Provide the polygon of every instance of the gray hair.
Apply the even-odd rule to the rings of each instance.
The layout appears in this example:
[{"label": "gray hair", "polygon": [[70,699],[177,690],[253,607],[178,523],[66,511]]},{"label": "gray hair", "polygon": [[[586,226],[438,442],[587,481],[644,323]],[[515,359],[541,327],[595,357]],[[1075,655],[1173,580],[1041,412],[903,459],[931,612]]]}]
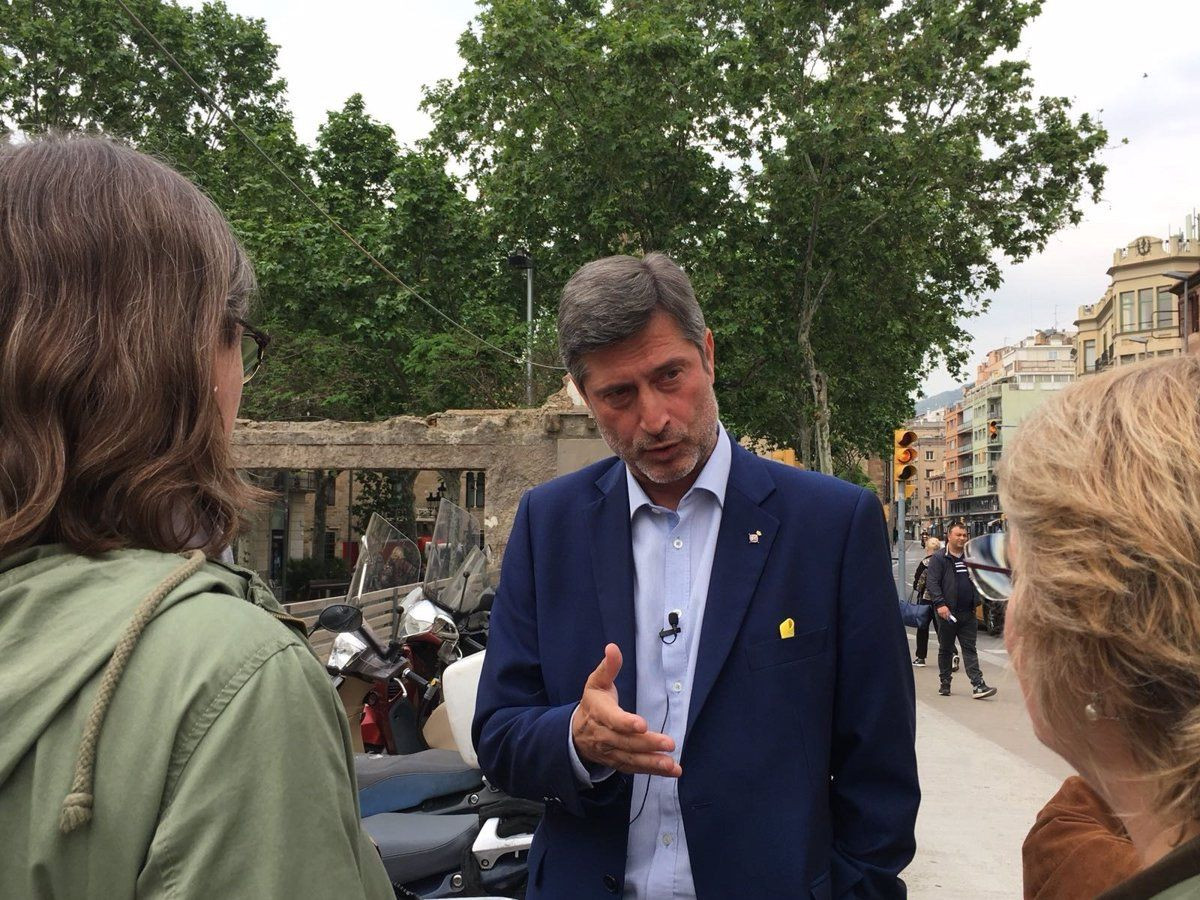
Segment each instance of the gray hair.
[{"label": "gray hair", "polygon": [[558,321],[559,350],[564,365],[582,392],[587,369],[583,358],[589,353],[630,338],[643,330],[655,312],[661,310],[671,316],[687,340],[696,346],[707,369],[705,345],[707,326],[688,277],[674,261],[663,253],[652,253],[641,259],[624,255],[610,256],[586,264],[576,271],[564,287],[559,304]]}]

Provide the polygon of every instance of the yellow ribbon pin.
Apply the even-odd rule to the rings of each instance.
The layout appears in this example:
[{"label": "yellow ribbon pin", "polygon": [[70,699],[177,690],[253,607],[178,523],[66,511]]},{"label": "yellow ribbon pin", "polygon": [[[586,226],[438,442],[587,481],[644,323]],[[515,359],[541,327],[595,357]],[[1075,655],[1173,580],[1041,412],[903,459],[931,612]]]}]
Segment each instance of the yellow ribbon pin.
[{"label": "yellow ribbon pin", "polygon": [[787,618],[780,623],[779,628],[780,637],[783,639],[793,638],[795,633],[795,624],[793,618]]}]

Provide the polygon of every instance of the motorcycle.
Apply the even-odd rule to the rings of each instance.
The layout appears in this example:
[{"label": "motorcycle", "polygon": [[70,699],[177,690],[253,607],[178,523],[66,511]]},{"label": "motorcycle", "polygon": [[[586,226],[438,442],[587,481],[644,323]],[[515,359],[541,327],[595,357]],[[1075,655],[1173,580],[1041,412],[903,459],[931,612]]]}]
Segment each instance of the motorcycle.
[{"label": "motorcycle", "polygon": [[[443,673],[443,705],[452,748],[426,750],[402,756],[355,756],[364,827],[376,842],[398,898],[464,897],[464,892],[480,892],[487,896],[522,896],[528,879],[527,861],[533,833],[543,813],[543,805],[511,797],[488,784],[480,771],[469,733],[484,655],[481,651],[450,664]],[[362,619],[361,610],[346,604],[323,609],[317,625],[340,634],[351,634],[368,647],[381,644]]]}]

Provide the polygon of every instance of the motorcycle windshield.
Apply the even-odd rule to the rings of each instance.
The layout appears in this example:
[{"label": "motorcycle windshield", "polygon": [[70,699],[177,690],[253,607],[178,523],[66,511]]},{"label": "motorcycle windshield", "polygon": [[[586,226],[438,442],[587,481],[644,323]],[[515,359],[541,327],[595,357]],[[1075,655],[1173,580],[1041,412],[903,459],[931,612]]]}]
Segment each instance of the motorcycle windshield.
[{"label": "motorcycle windshield", "polygon": [[473,516],[466,510],[443,498],[440,503],[432,537],[427,547],[426,575],[423,586],[425,597],[444,609],[455,614],[469,613],[477,608],[487,581],[487,553],[482,548],[482,530]]},{"label": "motorcycle windshield", "polygon": [[375,592],[393,589],[415,584],[420,580],[421,556],[417,545],[383,517],[373,513],[360,540],[359,554],[351,579],[346,602],[361,607],[365,598]]}]

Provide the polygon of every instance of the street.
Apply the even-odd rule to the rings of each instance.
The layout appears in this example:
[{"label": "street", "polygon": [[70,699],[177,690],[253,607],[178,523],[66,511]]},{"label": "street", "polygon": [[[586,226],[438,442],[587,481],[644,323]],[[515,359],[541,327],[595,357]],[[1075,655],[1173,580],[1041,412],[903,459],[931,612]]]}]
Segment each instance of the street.
[{"label": "street", "polygon": [[[971,684],[962,671],[955,673],[951,697],[938,696],[939,678],[935,651],[937,640],[931,635],[929,666],[914,669],[917,706],[917,750],[922,799],[917,825],[917,856],[904,874],[911,898],[939,897],[984,900],[1021,897],[1021,844],[1037,813],[1073,770],[1039,742],[1034,735],[1002,638],[981,634],[977,642],[984,680],[999,690],[994,698],[976,701],[970,695]],[[910,542],[907,573],[909,582],[922,553]],[[915,630],[908,628],[910,647],[915,646]]]}]

